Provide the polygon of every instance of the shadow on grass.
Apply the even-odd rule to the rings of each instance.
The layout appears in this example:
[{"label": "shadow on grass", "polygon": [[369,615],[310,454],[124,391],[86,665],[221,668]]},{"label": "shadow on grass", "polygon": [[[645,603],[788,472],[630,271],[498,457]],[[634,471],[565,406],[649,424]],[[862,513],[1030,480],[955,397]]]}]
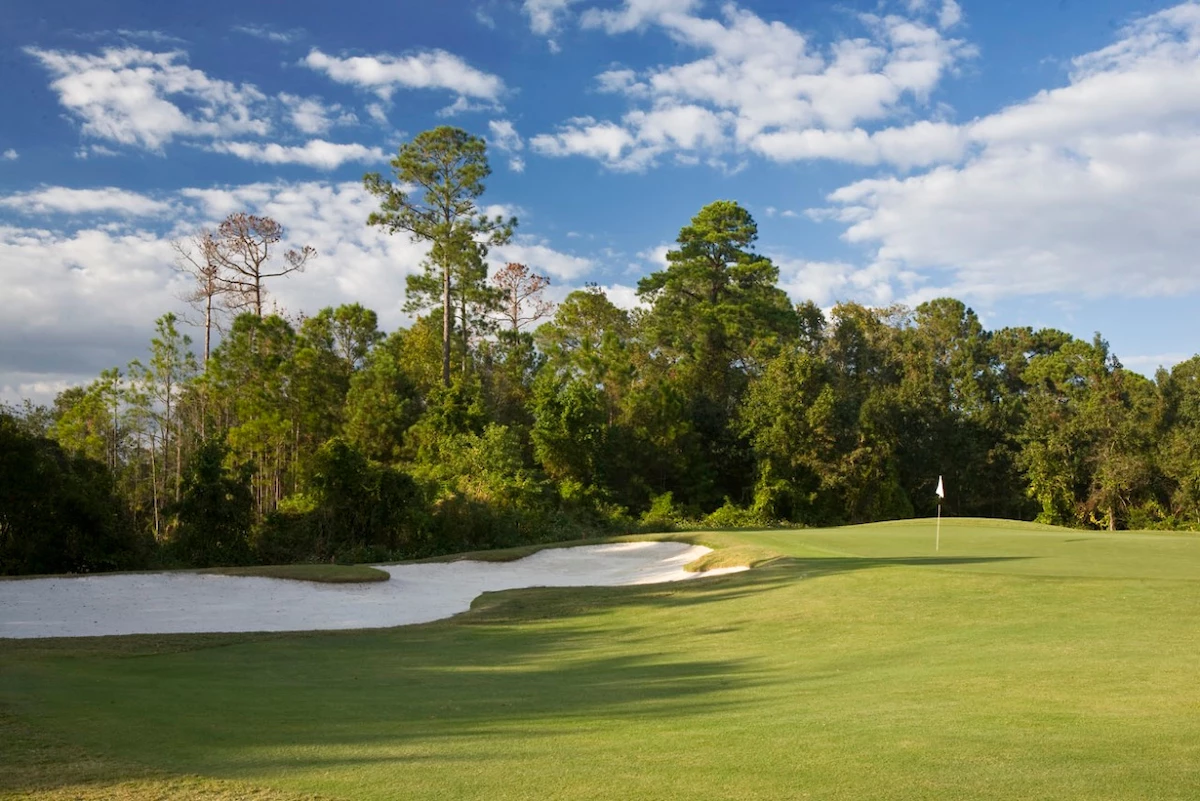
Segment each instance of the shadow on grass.
[{"label": "shadow on grass", "polygon": [[[676,609],[775,593],[804,580],[879,567],[944,566],[1003,561],[1018,557],[775,558],[750,571],[675,583],[611,588],[537,588],[484,594],[471,611],[451,621],[385,630],[256,635],[184,635],[6,642],[0,653],[0,672],[8,675],[0,696],[30,726],[95,756],[97,780],[197,774],[223,779],[252,779],[265,773],[381,763],[472,762],[506,757],[510,737],[518,733],[527,747],[553,754],[563,738],[596,726],[620,727],[655,714],[685,719],[718,713],[744,701],[745,692],[781,681],[764,665],[729,652],[698,647],[692,635],[725,633],[718,609],[704,618],[705,629],[676,629],[668,637],[655,627]],[[22,792],[65,786],[70,775],[44,770],[33,777],[14,768],[30,757],[19,747],[0,760],[0,790]],[[26,751],[40,748],[33,736]]]}]

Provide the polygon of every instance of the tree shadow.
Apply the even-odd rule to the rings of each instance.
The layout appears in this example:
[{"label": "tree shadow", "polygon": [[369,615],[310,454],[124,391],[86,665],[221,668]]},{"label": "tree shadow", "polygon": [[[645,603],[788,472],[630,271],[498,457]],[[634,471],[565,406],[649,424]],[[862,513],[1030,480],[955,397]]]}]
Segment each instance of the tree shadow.
[{"label": "tree shadow", "polygon": [[[601,588],[533,588],[484,594],[466,614],[448,621],[393,629],[266,635],[215,635],[92,639],[72,647],[68,640],[27,646],[0,659],[21,668],[0,701],[14,700],[51,733],[89,750],[112,755],[111,766],[142,762],[144,767],[111,767],[109,779],[145,776],[145,765],[170,775],[197,774],[238,781],[287,771],[387,763],[474,762],[507,757],[507,741],[517,731],[527,746],[549,751],[555,738],[596,724],[623,726],[660,714],[684,721],[722,712],[746,701],[747,692],[786,681],[790,685],[821,682],[821,674],[780,676],[764,663],[703,644],[694,637],[738,633],[745,625],[722,622],[716,609],[698,618],[678,617],[673,610],[776,593],[807,580],[880,567],[934,567],[1008,561],[1022,557],[778,558],[749,571],[667,584]],[[655,627],[663,618],[690,623],[667,636]]]}]

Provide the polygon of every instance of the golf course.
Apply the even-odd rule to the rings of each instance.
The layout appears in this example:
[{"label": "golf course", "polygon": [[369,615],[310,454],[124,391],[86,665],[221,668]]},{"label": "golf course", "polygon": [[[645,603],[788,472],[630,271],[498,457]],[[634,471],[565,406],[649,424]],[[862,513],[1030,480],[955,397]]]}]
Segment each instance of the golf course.
[{"label": "golf course", "polygon": [[837,528],[663,535],[715,548],[700,565],[752,564],[749,571],[678,583],[607,588],[520,589],[482,595],[464,615],[424,625],[360,631],[0,640],[0,797],[46,799],[402,799],[1134,799],[1193,799],[1200,793],[1200,542],[1195,534],[1081,531],[1005,521],[943,519],[937,552],[933,519]]}]

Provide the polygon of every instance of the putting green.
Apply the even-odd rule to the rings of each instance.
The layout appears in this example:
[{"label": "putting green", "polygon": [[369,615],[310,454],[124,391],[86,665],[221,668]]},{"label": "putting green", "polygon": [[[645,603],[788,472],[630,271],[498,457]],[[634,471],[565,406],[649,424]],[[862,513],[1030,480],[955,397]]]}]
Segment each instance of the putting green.
[{"label": "putting green", "polygon": [[16,797],[350,798],[763,799],[1192,799],[1200,791],[1200,538],[1190,535],[1078,532],[1013,523],[943,520],[941,550],[934,554],[932,520],[821,530],[704,534],[695,539],[761,561],[757,570],[692,583],[606,589],[520,590],[484,596],[469,614],[452,621],[394,630],[296,635],[218,635],[0,642],[0,792]]}]

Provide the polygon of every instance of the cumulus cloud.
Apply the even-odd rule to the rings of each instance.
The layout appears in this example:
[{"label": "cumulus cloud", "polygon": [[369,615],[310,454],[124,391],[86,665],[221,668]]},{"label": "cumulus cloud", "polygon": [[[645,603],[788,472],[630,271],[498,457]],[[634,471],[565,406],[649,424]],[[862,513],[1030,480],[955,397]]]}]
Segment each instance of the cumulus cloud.
[{"label": "cumulus cloud", "polygon": [[569,11],[569,7],[579,0],[525,0],[522,4],[522,11],[529,20],[530,30],[537,35],[548,36],[559,30],[562,23]]},{"label": "cumulus cloud", "polygon": [[653,25],[685,49],[700,52],[696,59],[642,71],[612,67],[595,77],[598,91],[625,96],[633,107],[617,121],[576,118],[530,140],[532,148],[547,156],[578,155],[593,158],[615,170],[641,170],[659,163],[663,154],[674,154],[676,162],[723,164],[722,152],[747,149],[773,160],[835,159],[864,164],[890,163],[908,167],[960,158],[964,144],[954,127],[928,121],[893,129],[885,124],[924,105],[946,74],[975,53],[964,41],[944,36],[935,15],[950,23],[958,5],[948,0],[937,15],[923,4],[913,7],[913,16],[862,14],[857,17],[865,35],[841,39],[823,47],[798,30],[728,2],[716,19],[699,14],[700,4],[689,0],[626,0],[619,8],[584,12],[582,24],[614,35]]},{"label": "cumulus cloud", "polygon": [[495,147],[509,156],[509,168],[514,172],[524,172],[525,164],[524,160],[518,153],[524,149],[524,140],[516,130],[512,122],[508,120],[490,120],[489,125],[489,142]]},{"label": "cumulus cloud", "polygon": [[250,161],[271,164],[297,164],[327,170],[335,169],[348,162],[381,162],[388,158],[379,147],[368,147],[357,143],[343,144],[314,139],[301,146],[287,146],[274,143],[230,142],[217,142],[212,145],[212,151],[231,154]]},{"label": "cumulus cloud", "polygon": [[698,0],[625,0],[618,9],[590,9],[583,14],[582,23],[584,27],[601,28],[610,34],[624,33],[647,26],[652,23],[669,23],[687,16],[700,4]]},{"label": "cumulus cloud", "polygon": [[52,186],[31,191],[0,195],[0,207],[10,209],[22,214],[51,214],[55,213],[72,214],[105,213],[117,214],[127,217],[161,216],[173,210],[171,204],[142,194],[113,187],[94,189],[80,189],[56,186]]},{"label": "cumulus cloud", "polygon": [[870,133],[861,128],[846,130],[809,129],[801,131],[780,131],[762,134],[753,141],[753,149],[773,160],[782,162],[803,160],[826,159],[865,165],[893,164],[904,169],[959,160],[967,146],[967,134],[958,126],[939,122],[921,121],[902,128],[888,128]]},{"label": "cumulus cloud", "polygon": [[639,172],[654,165],[661,154],[669,152],[685,157],[704,151],[713,152],[721,150],[728,119],[701,106],[665,103],[648,110],[634,110],[625,115],[620,124],[584,116],[567,120],[554,133],[537,135],[530,140],[531,149],[543,155],[553,157],[580,155],[592,158],[617,171]]},{"label": "cumulus cloud", "polygon": [[177,137],[221,138],[240,134],[265,135],[271,127],[264,112],[267,97],[254,86],[215,79],[186,65],[186,55],[179,51],[155,53],[135,48],[109,48],[96,55],[32,48],[24,49],[55,77],[50,87],[57,93],[60,102],[82,125],[82,132],[88,136],[156,151]]},{"label": "cumulus cloud", "polygon": [[578,280],[590,273],[595,267],[594,260],[557,251],[544,242],[528,237],[520,237],[516,242],[492,248],[489,254],[489,261],[496,265],[514,262],[524,264],[537,273],[544,274],[566,281]]},{"label": "cumulus cloud", "polygon": [[14,161],[19,159],[19,153],[14,149],[11,148],[7,149],[0,155],[0,159],[8,161]]},{"label": "cumulus cloud", "polygon": [[1122,32],[1114,45],[1075,59],[1068,83],[959,128],[969,153],[962,163],[945,164],[913,176],[871,178],[841,188],[830,195],[831,207],[815,214],[845,224],[844,239],[867,248],[877,269],[940,274],[948,280],[941,292],[979,298],[1063,292],[1086,295],[1164,296],[1200,289],[1200,273],[1195,270],[1196,231],[1200,229],[1200,4],[1186,3],[1140,19]]},{"label": "cumulus cloud", "polygon": [[339,104],[327,104],[318,98],[310,97],[302,97],[287,93],[280,93],[279,99],[285,108],[290,122],[301,132],[307,134],[322,134],[328,132],[334,125],[350,125],[357,122],[357,117],[351,112],[347,111]]},{"label": "cumulus cloud", "polygon": [[[325,306],[359,302],[377,311],[386,330],[412,322],[403,310],[406,275],[419,271],[428,247],[364,224],[369,214],[378,209],[378,199],[366,192],[360,182],[277,182],[183,189],[159,199],[113,190],[95,194],[63,187],[47,187],[23,196],[26,202],[44,204],[46,212],[108,213],[108,218],[81,217],[64,221],[62,229],[0,224],[0,350],[0,397],[34,396],[48,402],[55,391],[93,378],[103,368],[123,365],[145,353],[155,318],[166,312],[186,310],[178,299],[187,281],[174,270],[170,240],[202,227],[211,227],[236,210],[272,216],[286,227],[285,247],[314,246],[320,255],[302,273],[267,283],[272,298],[284,309],[311,313]],[[594,264],[587,258],[559,252],[544,240],[526,237],[492,252],[495,260],[522,262],[565,283],[583,277]],[[508,215],[517,209],[496,204],[486,211]],[[19,196],[5,196],[15,204]]]},{"label": "cumulus cloud", "polygon": [[373,92],[388,101],[397,89],[426,89],[451,91],[468,100],[496,102],[506,89],[502,78],[474,68],[459,57],[443,50],[428,50],[402,56],[391,55],[338,57],[329,55],[315,48],[302,61],[303,65],[325,74],[332,80]]}]

